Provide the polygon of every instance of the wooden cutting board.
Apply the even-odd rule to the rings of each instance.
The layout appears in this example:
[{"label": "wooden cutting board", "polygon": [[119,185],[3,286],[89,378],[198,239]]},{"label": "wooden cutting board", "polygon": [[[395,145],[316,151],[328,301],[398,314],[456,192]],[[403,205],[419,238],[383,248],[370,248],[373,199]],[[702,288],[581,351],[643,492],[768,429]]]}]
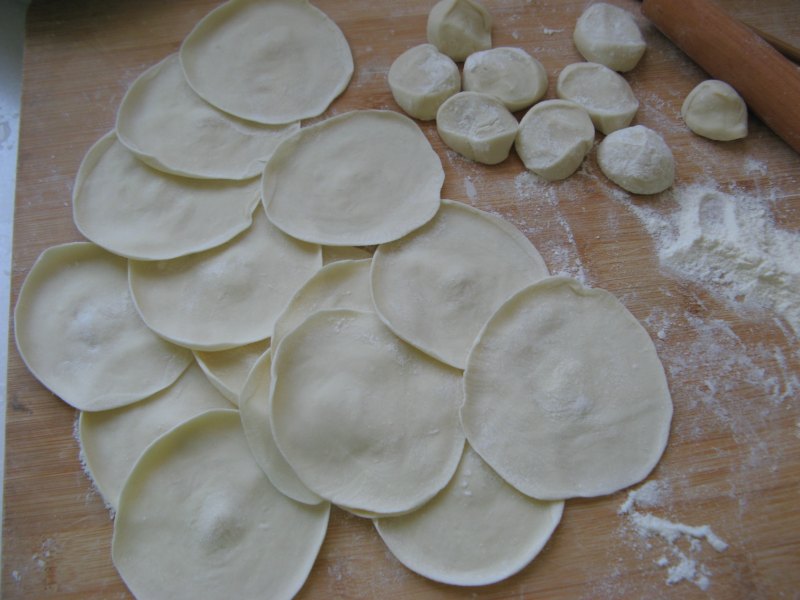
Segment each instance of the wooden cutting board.
[{"label": "wooden cutting board", "polygon": [[[670,444],[652,476],[664,489],[656,506],[639,509],[678,524],[707,525],[730,546],[720,553],[702,540],[641,538],[627,516],[617,514],[626,492],[600,498],[568,501],[561,526],[536,560],[516,576],[493,586],[465,589],[433,583],[406,570],[385,549],[369,522],[334,509],[327,539],[300,598],[761,598],[796,597],[800,586],[800,344],[776,315],[730,306],[700,282],[685,280],[659,267],[653,239],[633,210],[645,206],[667,215],[675,206],[669,193],[647,198],[624,195],[601,175],[593,152],[579,173],[562,182],[545,184],[527,175],[515,154],[494,168],[472,163],[444,148],[430,122],[420,125],[440,157],[447,174],[442,195],[499,213],[519,227],[539,248],[553,272],[571,275],[616,294],[650,332],[667,371],[675,408]],[[12,282],[12,306],[33,260],[48,246],[81,238],[71,220],[70,196],[73,179],[86,149],[114,125],[115,111],[128,85],[146,68],[173,51],[198,20],[219,3],[215,0],[49,1],[34,2],[28,16]],[[112,518],[82,471],[74,435],[75,411],[43,389],[23,365],[12,342],[9,354],[7,435],[2,584],[5,598],[129,598],[109,559]],[[706,75],[639,16],[649,49],[639,66],[626,76],[642,105],[635,120],[662,133],[678,161],[676,188],[701,181],[763,197],[778,227],[800,229],[800,158],[753,117],[746,140],[720,144],[692,135],[683,125],[678,112],[685,96]],[[385,80],[391,61],[408,47],[424,42],[429,1],[319,0],[315,3],[340,25],[351,45],[357,67],[349,87],[326,114],[366,108],[396,109]],[[549,97],[555,97],[555,76],[566,65],[581,59],[570,40],[575,21],[587,0],[485,0],[495,20],[493,44],[523,47],[543,63],[550,77]],[[708,585],[683,581],[668,585],[669,569],[693,562]],[[784,5],[782,23],[798,23],[800,7],[796,2]],[[638,14],[636,2],[617,0],[619,4]]]}]

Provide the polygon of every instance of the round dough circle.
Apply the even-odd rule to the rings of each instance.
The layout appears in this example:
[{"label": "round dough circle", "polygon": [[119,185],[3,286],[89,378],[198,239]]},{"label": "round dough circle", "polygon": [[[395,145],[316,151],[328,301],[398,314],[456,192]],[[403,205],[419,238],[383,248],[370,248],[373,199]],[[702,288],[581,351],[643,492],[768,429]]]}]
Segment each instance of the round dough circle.
[{"label": "round dough circle", "polygon": [[687,96],[681,108],[681,116],[690,130],[697,134],[710,139],[720,141],[729,141],[746,137],[748,131],[747,114],[747,108],[745,102],[732,86],[722,81],[716,80],[706,80],[697,85]]},{"label": "round dough circle", "polygon": [[175,258],[221,245],[249,227],[252,221],[252,214],[259,201],[257,181],[240,182],[192,179],[168,174],[147,166],[119,142],[114,132],[110,132],[92,146],[81,163],[73,191],[73,219],[78,228],[88,239],[118,255],[140,260],[154,260]]},{"label": "round dough circle", "polygon": [[603,2],[598,2],[588,6],[578,19],[573,34],[573,38],[576,48],[587,61],[602,64],[615,71],[622,72],[630,71],[636,66],[646,50],[646,43],[631,13],[619,7]]},{"label": "round dough circle", "polygon": [[436,123],[439,136],[451,149],[472,160],[491,165],[501,162],[507,158],[518,132],[518,122],[500,100],[489,95],[466,91],[453,95],[441,105],[437,113]]},{"label": "round dough circle", "polygon": [[421,44],[406,51],[393,62],[388,72],[388,83],[393,96],[398,105],[409,115],[420,120],[431,120],[435,118],[438,108],[447,98],[461,90],[461,76],[455,62],[431,44]]},{"label": "round dough circle", "polygon": [[440,51],[456,61],[462,61],[474,52],[491,48],[492,44],[491,30],[492,24],[492,19],[490,14],[481,3],[476,0],[440,0],[430,11],[427,23],[427,37],[429,42],[437,47]]},{"label": "round dough circle", "polygon": [[259,341],[225,350],[213,351],[193,351],[196,361],[209,381],[228,401],[238,406],[242,391],[256,362],[269,350],[271,340],[259,340]]},{"label": "round dough circle", "polygon": [[462,395],[460,372],[433,360],[394,336],[374,314],[347,310],[333,310],[314,313],[280,342],[273,360],[271,414],[273,434],[280,451],[303,482],[320,496],[344,507],[372,514],[396,514],[411,511],[430,499],[448,483],[457,466],[465,441],[457,414]]},{"label": "round dough circle", "polygon": [[14,312],[14,327],[17,347],[24,362],[40,382],[70,405],[81,410],[105,410],[115,408],[141,400],[167,387],[176,380],[192,360],[191,352],[162,340],[145,325],[135,308],[128,289],[127,261],[91,243],[71,243],[50,247],[40,255],[22,285]]},{"label": "round dough circle", "polygon": [[524,289],[503,305],[485,326],[471,353],[464,378],[465,400],[460,413],[469,444],[508,482],[526,495],[542,499],[560,499],[606,495],[642,480],[654,468],[666,446],[673,407],[665,375],[654,346],[646,331],[618,300],[604,290],[584,288],[576,281],[555,276]]},{"label": "round dough circle", "polygon": [[310,506],[297,503],[277,492],[251,457],[236,410],[215,410],[207,412],[176,427],[149,446],[136,464],[123,489],[114,523],[112,558],[115,566],[129,588],[139,600],[164,598],[193,600],[197,598],[228,600],[233,589],[240,598],[290,599],[299,591],[312,568],[327,529],[329,505]]},{"label": "round dough circle", "polygon": [[338,26],[321,11],[305,0],[231,0],[208,14],[185,39],[180,49],[180,59],[188,83],[201,97],[218,108],[241,118],[266,124],[284,124],[320,115],[346,87],[353,73],[353,61],[348,43]]},{"label": "round dough circle", "polygon": [[190,177],[240,180],[258,176],[263,169],[263,165],[281,140],[299,129],[299,122],[277,126],[262,125],[240,119],[216,109],[198,96],[186,82],[177,54],[173,54],[143,73],[129,88],[121,103],[117,114],[116,129],[120,142],[150,166],[167,172]]},{"label": "round dough circle", "polygon": [[671,151],[661,136],[655,131],[640,125],[616,131],[608,136],[598,145],[597,160],[601,171],[612,181],[629,192],[636,194],[654,194],[665,190],[673,184],[675,173],[675,162]]},{"label": "round dough circle", "polygon": [[398,239],[431,219],[438,209],[444,174],[440,159],[418,126],[409,118],[392,111],[365,110],[346,113],[305,128],[281,144],[266,165],[263,176],[262,197],[269,218],[278,227],[293,237],[313,243],[343,246],[373,245]]},{"label": "round dough circle", "polygon": [[463,70],[463,90],[487,94],[496,97],[512,112],[527,108],[543,97],[547,89],[548,83],[547,74],[542,64],[521,48],[511,47],[499,47],[477,52],[467,57]]},{"label": "round dough circle", "polygon": [[523,495],[504,481],[467,445],[458,469],[448,486],[426,505],[407,515],[375,519],[374,523],[379,534],[395,557],[412,570],[423,576],[446,584],[467,586],[488,585],[509,577],[528,565],[542,549],[560,521],[563,511],[564,501],[544,502]]},{"label": "round dough circle", "polygon": [[466,365],[467,356],[481,328],[499,306],[520,289],[548,275],[547,267],[537,250],[525,236],[505,220],[458,202],[443,200],[441,210],[431,222],[416,232],[396,242],[379,246],[374,256],[371,274],[372,297],[379,316],[398,336],[430,355],[456,368],[463,369]]},{"label": "round dough circle", "polygon": [[561,71],[557,80],[557,94],[559,98],[576,102],[587,110],[596,128],[605,135],[629,125],[637,112],[639,104],[626,80],[621,75],[601,64],[584,62],[569,64]]},{"label": "round dough circle", "polygon": [[289,237],[269,223],[262,210],[258,210],[251,228],[223,246],[201,253],[166,261],[129,261],[130,288],[137,308],[148,326],[166,339],[196,350],[222,350],[251,343],[271,336],[275,320],[298,288],[321,267],[321,251],[319,246],[307,244]]},{"label": "round dough circle", "polygon": [[521,120],[515,146],[517,153],[527,169],[549,181],[560,180],[566,178],[578,169],[593,146],[595,135],[595,129],[590,117],[584,108],[573,102],[562,100],[547,100],[534,105]]}]

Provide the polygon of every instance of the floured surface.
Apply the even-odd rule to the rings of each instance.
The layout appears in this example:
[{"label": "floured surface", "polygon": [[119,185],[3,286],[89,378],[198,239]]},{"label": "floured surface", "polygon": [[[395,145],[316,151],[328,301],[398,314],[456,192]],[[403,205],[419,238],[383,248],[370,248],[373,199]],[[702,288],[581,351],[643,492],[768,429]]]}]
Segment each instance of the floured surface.
[{"label": "floured surface", "polygon": [[[800,529],[795,516],[800,475],[799,412],[794,399],[800,390],[797,341],[786,322],[726,299],[723,291],[663,267],[657,255],[659,244],[631,207],[647,208],[664,221],[676,215],[677,204],[660,196],[638,201],[603,178],[592,152],[575,175],[552,185],[525,171],[515,155],[496,167],[476,165],[445,149],[431,124],[421,126],[443,162],[446,177],[442,195],[506,217],[535,243],[553,274],[567,274],[613,292],[645,324],[665,366],[676,409],[670,444],[654,476],[667,490],[658,506],[636,508],[675,523],[708,527],[730,547],[719,553],[705,542],[692,554],[689,542],[680,538],[675,544],[710,575],[707,592],[688,581],[667,584],[668,567],[657,564],[663,556],[678,565],[662,537],[641,538],[617,511],[628,495],[567,503],[562,525],[535,561],[518,575],[493,587],[469,590],[479,599],[525,596],[555,598],[701,598],[788,597],[800,587],[796,567]],[[12,304],[25,273],[41,250],[52,243],[79,239],[69,216],[68,196],[79,161],[91,144],[113,126],[115,111],[127,86],[147,67],[173,51],[199,18],[218,4],[210,1],[111,3],[89,0],[78,5],[54,1],[34,4],[29,10],[17,201]],[[102,502],[80,470],[77,445],[72,436],[74,412],[36,385],[12,348],[9,354],[9,397],[3,586],[5,598],[129,598],[109,561],[111,522]],[[710,180],[724,193],[739,191],[753,197],[775,229],[800,229],[799,158],[753,118],[748,139],[720,145],[687,132],[678,115],[684,96],[707,76],[637,17],[649,46],[638,67],[626,75],[641,105],[634,121],[660,131],[676,154],[677,188]],[[297,598],[464,598],[464,592],[419,578],[389,556],[369,522],[334,509],[329,534],[309,580]],[[331,114],[368,107],[397,109],[384,78],[393,59],[406,49],[425,40],[425,21],[432,2],[393,4],[318,0],[316,4],[340,25],[351,45],[357,67],[350,87],[333,106]],[[575,21],[587,2],[486,0],[495,20],[493,45],[522,46],[545,65],[551,85],[564,65],[581,60],[570,39]],[[748,8],[779,24],[800,23],[797,13],[772,11],[766,2]],[[636,14],[640,3],[622,0],[618,4]]]}]

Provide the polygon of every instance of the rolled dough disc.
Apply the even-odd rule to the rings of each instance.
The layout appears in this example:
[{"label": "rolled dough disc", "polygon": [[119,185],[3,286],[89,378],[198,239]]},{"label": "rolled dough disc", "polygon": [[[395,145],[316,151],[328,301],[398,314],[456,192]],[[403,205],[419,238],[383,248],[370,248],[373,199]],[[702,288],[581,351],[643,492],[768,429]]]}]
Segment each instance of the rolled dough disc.
[{"label": "rolled dough disc", "polygon": [[233,404],[238,405],[245,384],[254,366],[259,359],[270,348],[270,340],[262,340],[246,345],[218,351],[194,351],[196,361],[212,385],[227,399]]}]

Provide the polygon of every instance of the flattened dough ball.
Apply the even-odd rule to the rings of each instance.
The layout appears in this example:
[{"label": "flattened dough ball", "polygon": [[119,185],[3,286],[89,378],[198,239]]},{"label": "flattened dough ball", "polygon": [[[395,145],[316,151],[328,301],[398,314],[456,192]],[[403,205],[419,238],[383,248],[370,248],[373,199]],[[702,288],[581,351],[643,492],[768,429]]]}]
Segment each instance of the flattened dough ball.
[{"label": "flattened dough ball", "polygon": [[673,406],[663,369],[647,332],[617,299],[604,290],[584,288],[575,280],[554,276],[524,289],[502,306],[488,322],[470,355],[464,381],[465,400],[460,413],[469,443],[507,482],[529,496],[545,500],[606,495],[642,480],[656,465],[667,443]]},{"label": "flattened dough ball", "polygon": [[596,128],[605,135],[629,125],[638,110],[639,104],[626,80],[619,74],[601,64],[585,62],[567,65],[561,72],[557,80],[557,94],[559,98],[576,102],[587,110]]},{"label": "flattened dough ball", "polygon": [[415,118],[422,120],[430,120],[435,119],[438,108],[448,98],[461,90],[461,77],[457,66],[454,61],[431,44],[423,44],[411,48],[399,56],[391,65],[388,75],[389,86],[395,100],[406,113]]},{"label": "flattened dough ball", "polygon": [[281,144],[266,165],[263,176],[262,195],[268,216],[275,225],[293,237],[310,242],[336,246],[373,245],[398,239],[431,219],[438,209],[444,172],[438,156],[419,127],[409,118],[393,111],[363,110],[343,114],[305,128]]},{"label": "flattened dough ball", "polygon": [[486,164],[497,164],[507,158],[518,131],[518,122],[501,101],[492,96],[475,92],[461,92],[447,99],[440,107],[436,118],[437,130],[441,138],[451,149],[472,160]]},{"label": "flattened dough ball", "polygon": [[237,180],[251,178],[260,174],[267,159],[281,139],[299,129],[299,122],[277,126],[263,125],[243,120],[218,110],[198,96],[186,82],[177,54],[173,54],[146,71],[131,85],[121,103],[117,114],[116,131],[120,141],[140,159],[153,167],[167,172],[190,177]]},{"label": "flattened dough ball", "polygon": [[273,358],[271,412],[272,429],[278,448],[302,481],[319,496],[344,507],[369,514],[397,514],[416,509],[443,489],[455,472],[465,442],[457,411],[461,398],[461,373],[423,354],[396,337],[374,314],[348,310],[331,310],[314,313],[280,342]]},{"label": "flattened dough ball", "polygon": [[433,221],[411,235],[392,243],[379,246],[374,256],[371,274],[372,296],[380,318],[400,337],[430,355],[456,368],[463,369],[466,365],[467,356],[481,328],[498,307],[513,294],[529,284],[548,276],[547,268],[538,251],[523,234],[505,220],[458,202],[443,200],[442,208]]},{"label": "flattened dough ball", "polygon": [[252,369],[258,360],[270,348],[270,340],[259,340],[259,341],[225,350],[213,351],[193,351],[196,361],[211,384],[227,399],[234,405],[238,405],[241,394]]},{"label": "flattened dough ball", "polygon": [[597,159],[601,171],[612,181],[629,192],[636,194],[654,194],[663,191],[673,184],[675,173],[675,162],[671,151],[659,133],[640,125],[615,131],[606,137],[598,146]]},{"label": "flattened dough ball", "polygon": [[176,427],[150,445],[136,464],[123,489],[114,524],[112,559],[123,580],[138,599],[172,598],[176,600],[250,598],[290,599],[300,590],[312,568],[327,529],[329,505],[307,506],[287,498],[272,486],[251,456],[235,410],[217,410],[204,413]]},{"label": "flattened dough ball", "polygon": [[547,74],[542,64],[521,48],[509,47],[499,47],[474,53],[467,57],[463,71],[463,86],[465,91],[472,91],[486,94],[496,97],[512,112],[529,107],[544,96],[548,85]]},{"label": "flattened dough ball", "polygon": [[91,243],[72,243],[51,247],[43,252],[32,267],[20,291],[14,314],[14,325],[17,347],[25,363],[40,382],[70,405],[81,410],[105,410],[115,408],[141,400],[171,385],[192,361],[191,353],[160,338],[147,327],[137,312],[128,290],[127,261]]},{"label": "flattened dough ball", "polygon": [[584,108],[573,102],[562,100],[547,100],[534,105],[521,120],[515,144],[515,148],[526,168],[544,179],[552,181],[566,178],[578,169],[594,143],[595,129],[590,117]]},{"label": "flattened dough ball", "polygon": [[697,134],[710,139],[720,141],[729,141],[746,137],[748,131],[747,114],[747,108],[745,102],[732,86],[722,81],[716,80],[706,80],[697,85],[685,99],[681,109],[681,115],[688,128]]},{"label": "flattened dough ball", "polygon": [[180,49],[180,59],[187,81],[200,96],[217,108],[241,118],[266,124],[284,124],[320,115],[346,87],[353,73],[353,61],[348,43],[338,26],[321,11],[305,0],[231,0],[208,14],[185,39]]},{"label": "flattened dough ball", "polygon": [[427,23],[427,37],[429,42],[434,45],[442,52],[456,61],[462,61],[474,52],[491,48],[492,40],[491,34],[492,20],[491,16],[484,6],[476,0],[440,0],[430,11]]},{"label": "flattened dough ball", "polygon": [[119,142],[115,134],[111,132],[99,140],[87,153],[78,171],[73,192],[73,217],[77,227],[88,239],[116,254],[138,260],[169,259],[217,247],[251,226],[253,212],[259,201],[257,181],[200,180],[168,174],[148,166]]},{"label": "flattened dough ball", "polygon": [[619,7],[602,2],[589,5],[578,19],[573,34],[573,39],[577,49],[587,61],[602,64],[615,71],[622,72],[630,71],[636,66],[646,50],[646,43],[631,13]]},{"label": "flattened dough ball", "polygon": [[130,286],[137,308],[148,326],[165,338],[195,350],[224,350],[271,337],[275,320],[298,288],[321,267],[321,251],[319,246],[301,242],[286,235],[269,223],[262,210],[258,210],[251,228],[223,246],[201,253],[166,261],[130,261],[129,272]]},{"label": "flattened dough ball", "polygon": [[474,586],[491,584],[511,576],[529,564],[544,546],[560,521],[564,503],[539,501],[522,494],[504,481],[467,445],[457,471],[448,486],[426,505],[407,515],[375,519],[375,528],[394,556],[410,569],[430,579],[452,585]]}]

